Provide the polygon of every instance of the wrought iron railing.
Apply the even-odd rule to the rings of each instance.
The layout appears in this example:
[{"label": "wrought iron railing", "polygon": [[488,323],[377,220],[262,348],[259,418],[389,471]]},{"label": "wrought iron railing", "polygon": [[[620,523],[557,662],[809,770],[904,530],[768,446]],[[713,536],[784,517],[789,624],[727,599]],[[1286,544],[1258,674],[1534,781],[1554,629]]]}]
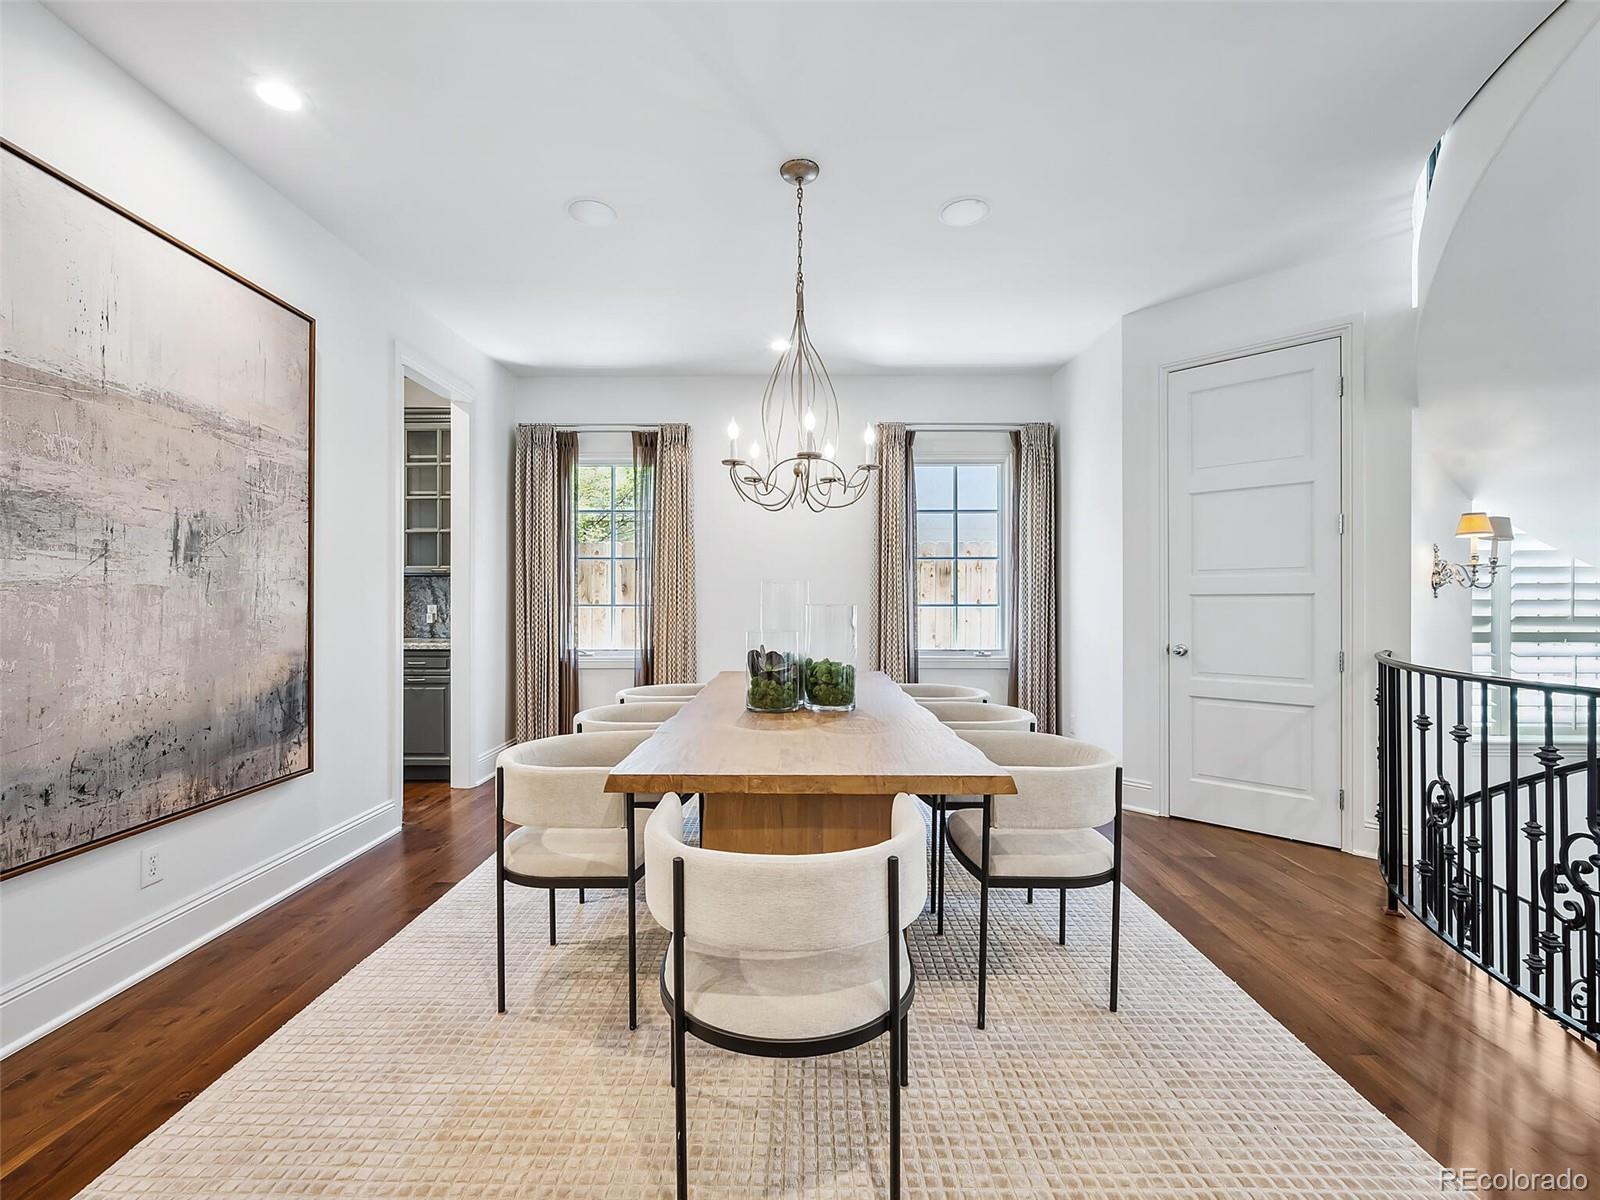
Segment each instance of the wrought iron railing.
[{"label": "wrought iron railing", "polygon": [[1444,670],[1403,662],[1386,652],[1377,655],[1379,859],[1392,910],[1403,905],[1448,945],[1541,1010],[1585,1038],[1600,1041],[1600,755],[1596,746],[1600,688],[1550,684]]}]

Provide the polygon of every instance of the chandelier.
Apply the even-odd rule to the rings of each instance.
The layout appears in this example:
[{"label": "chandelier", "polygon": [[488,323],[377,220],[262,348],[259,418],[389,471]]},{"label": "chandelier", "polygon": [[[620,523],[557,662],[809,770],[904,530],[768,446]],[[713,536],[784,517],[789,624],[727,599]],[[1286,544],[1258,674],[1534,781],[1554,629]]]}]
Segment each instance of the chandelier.
[{"label": "chandelier", "polygon": [[[804,187],[818,177],[820,167],[810,159],[791,159],[782,164],[779,175],[796,189],[796,244],[795,313],[790,335],[766,384],[761,406],[761,437],[751,442],[741,457],[737,421],[729,421],[729,456],[722,461],[739,496],[771,512],[799,505],[816,512],[846,507],[863,497],[877,467],[871,460],[856,467],[847,475],[836,459],[842,427],[839,402],[826,367],[810,339],[806,323],[803,264],[804,232]],[[870,423],[863,432],[863,458],[872,459],[875,434]]]}]

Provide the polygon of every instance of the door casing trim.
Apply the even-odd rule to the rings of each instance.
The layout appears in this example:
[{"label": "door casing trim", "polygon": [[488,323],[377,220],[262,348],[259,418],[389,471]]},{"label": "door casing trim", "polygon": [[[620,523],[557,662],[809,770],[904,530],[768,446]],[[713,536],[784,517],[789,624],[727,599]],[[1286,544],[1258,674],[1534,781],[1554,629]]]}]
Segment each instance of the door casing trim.
[{"label": "door casing trim", "polygon": [[[1351,785],[1359,776],[1355,732],[1364,727],[1355,680],[1361,672],[1351,649],[1364,644],[1364,619],[1359,601],[1364,594],[1365,515],[1362,501],[1364,477],[1363,436],[1365,424],[1363,318],[1357,313],[1335,320],[1258,341],[1158,363],[1157,396],[1158,467],[1156,473],[1156,507],[1159,533],[1154,545],[1156,596],[1155,644],[1166,647],[1170,625],[1170,563],[1169,492],[1170,455],[1168,429],[1170,378],[1175,372],[1335,338],[1339,341],[1340,372],[1344,381],[1340,425],[1340,509],[1346,520],[1340,548],[1340,632],[1346,667],[1340,682],[1340,782],[1347,798],[1340,822],[1342,851],[1353,851],[1359,801],[1366,792]],[[1163,652],[1159,657],[1154,807],[1161,816],[1171,816],[1170,710],[1171,656]]]}]

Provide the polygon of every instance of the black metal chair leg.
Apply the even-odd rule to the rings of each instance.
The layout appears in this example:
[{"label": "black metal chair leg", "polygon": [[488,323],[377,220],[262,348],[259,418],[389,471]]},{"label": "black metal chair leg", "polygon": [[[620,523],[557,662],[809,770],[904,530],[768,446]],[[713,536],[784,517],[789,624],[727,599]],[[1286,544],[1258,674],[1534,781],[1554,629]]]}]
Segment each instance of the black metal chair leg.
[{"label": "black metal chair leg", "polygon": [[625,795],[625,834],[627,845],[628,973],[629,1030],[637,1029],[637,960],[636,937],[636,878],[634,856],[636,811],[634,807],[634,795],[630,793]]},{"label": "black metal chair leg", "polygon": [[977,1026],[980,1030],[985,1028],[986,1016],[987,923],[988,903],[988,883],[986,878],[980,878],[980,919],[979,964],[977,1003]]},{"label": "black metal chair leg", "polygon": [[938,857],[937,868],[936,905],[937,918],[936,927],[936,935],[942,936],[944,931],[945,887],[945,867],[946,853],[945,846],[947,821],[946,796],[939,795],[936,819],[936,833]]},{"label": "black metal chair leg", "polygon": [[556,928],[556,888],[548,888],[549,896],[549,944],[554,947],[557,943]]},{"label": "black metal chair leg", "polygon": [[688,1200],[687,1161],[686,1081],[684,996],[686,991],[684,942],[685,932],[684,862],[681,857],[673,860],[673,908],[673,1045],[675,1101],[677,1193],[679,1200]]},{"label": "black metal chair leg", "polygon": [[578,893],[578,904],[585,904],[585,889],[581,887],[577,889]]},{"label": "black metal chair leg", "polygon": [[496,875],[497,931],[497,999],[498,1013],[506,1012],[505,993],[504,874],[504,826],[503,813],[504,791],[504,768],[496,768],[496,807],[497,861]]},{"label": "black metal chair leg", "polygon": [[1109,1010],[1116,1013],[1118,1005],[1118,977],[1120,930],[1120,900],[1121,884],[1120,871],[1113,877],[1112,910],[1110,989]]},{"label": "black metal chair leg", "polygon": [[900,1085],[904,1087],[909,1085],[909,1019],[908,1015],[901,1019],[900,1048]]},{"label": "black metal chair leg", "polygon": [[985,1028],[986,1020],[987,923],[989,886],[992,796],[984,796],[981,852],[979,968],[977,1004],[977,1027],[981,1030]]},{"label": "black metal chair leg", "polygon": [[1110,991],[1109,1010],[1116,1013],[1118,1004],[1118,977],[1120,934],[1120,908],[1123,814],[1123,768],[1118,766],[1115,776],[1115,814],[1113,834],[1113,869],[1112,886]]},{"label": "black metal chair leg", "polygon": [[506,1013],[505,988],[505,973],[504,888],[505,882],[497,867],[497,986],[497,1008],[500,1013]]},{"label": "black metal chair leg", "polygon": [[901,1130],[900,1097],[901,1080],[898,1062],[903,1052],[900,1033],[901,1023],[891,1020],[890,1025],[891,1038],[889,1083],[890,1103],[889,1193],[891,1200],[900,1200],[900,1152]]},{"label": "black metal chair leg", "polygon": [[628,982],[629,1030],[637,1030],[637,962],[636,933],[636,910],[635,906],[636,884],[630,871],[628,889]]},{"label": "black metal chair leg", "polygon": [[887,1019],[889,1037],[888,1082],[890,1097],[890,1168],[889,1175],[891,1200],[898,1200],[900,1187],[899,1170],[900,1146],[900,1107],[904,1022],[900,1012],[902,989],[900,974],[902,937],[899,915],[899,857],[892,854],[887,860],[888,963],[889,1003]]},{"label": "black metal chair leg", "polygon": [[1059,922],[1058,945],[1065,946],[1066,919],[1066,889],[1062,888],[1060,892]]},{"label": "black metal chair leg", "polygon": [[1026,889],[1026,904],[1032,905],[1034,901],[1034,889],[1030,887]]}]

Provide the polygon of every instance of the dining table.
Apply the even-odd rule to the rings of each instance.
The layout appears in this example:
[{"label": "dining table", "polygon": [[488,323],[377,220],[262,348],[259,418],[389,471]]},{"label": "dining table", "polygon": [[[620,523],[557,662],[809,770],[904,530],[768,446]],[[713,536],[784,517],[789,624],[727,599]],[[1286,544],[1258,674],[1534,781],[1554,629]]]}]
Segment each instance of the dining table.
[{"label": "dining table", "polygon": [[701,795],[701,845],[706,848],[750,853],[801,854],[849,850],[889,839],[892,809],[896,795],[991,795],[1016,793],[1013,777],[945,725],[881,671],[858,671],[853,711],[758,712],[746,709],[746,675],[728,670],[713,677],[703,689],[613,768],[604,786],[611,793]]}]

